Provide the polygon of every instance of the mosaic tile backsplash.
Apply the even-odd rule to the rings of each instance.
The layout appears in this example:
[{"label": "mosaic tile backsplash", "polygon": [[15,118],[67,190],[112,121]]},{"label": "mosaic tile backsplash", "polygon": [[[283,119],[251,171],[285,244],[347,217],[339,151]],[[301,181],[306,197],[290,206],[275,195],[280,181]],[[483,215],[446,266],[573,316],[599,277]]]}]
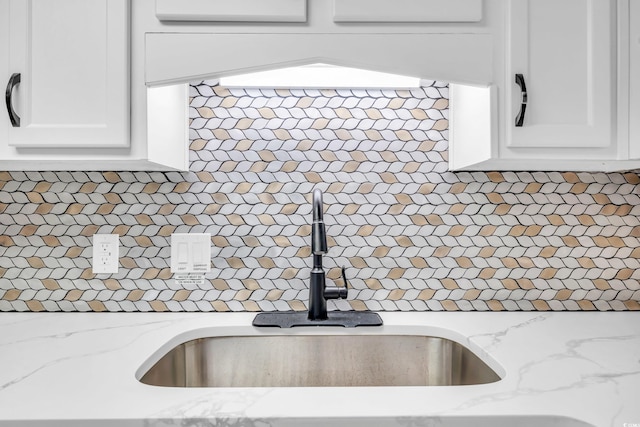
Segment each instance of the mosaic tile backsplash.
[{"label": "mosaic tile backsplash", "polygon": [[[219,88],[203,82],[191,87],[191,171],[187,173],[107,172],[0,172],[0,311],[245,311],[306,309],[311,261],[310,251],[311,191],[318,186],[324,191],[325,213],[330,250],[324,261],[330,279],[340,284],[340,267],[345,265],[352,287],[348,300],[328,302],[331,310],[640,310],[639,176],[634,173],[452,173],[447,171],[448,86],[437,81],[419,90],[240,90]],[[212,268],[203,285],[178,288],[170,272],[170,234],[201,231],[212,234]],[[115,275],[91,273],[91,236],[95,233],[120,234],[120,271]]]}]

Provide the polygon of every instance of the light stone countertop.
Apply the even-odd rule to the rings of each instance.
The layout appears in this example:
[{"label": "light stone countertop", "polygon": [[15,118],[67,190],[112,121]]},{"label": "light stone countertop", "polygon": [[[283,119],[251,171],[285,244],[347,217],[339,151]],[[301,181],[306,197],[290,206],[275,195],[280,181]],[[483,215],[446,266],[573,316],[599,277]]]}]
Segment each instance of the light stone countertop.
[{"label": "light stone countertop", "polygon": [[[228,426],[406,426],[555,426],[640,427],[640,312],[519,312],[515,313],[416,312],[410,313],[380,313],[385,326],[373,328],[295,328],[287,330],[251,327],[252,313],[0,313],[0,427],[63,426],[140,427],[189,426],[197,427]],[[136,379],[163,353],[179,343],[198,337],[221,335],[320,334],[328,332],[334,334],[364,333],[432,335],[452,339],[470,348],[504,378],[496,383],[471,386],[432,387],[282,388],[174,388],[147,386]]]}]

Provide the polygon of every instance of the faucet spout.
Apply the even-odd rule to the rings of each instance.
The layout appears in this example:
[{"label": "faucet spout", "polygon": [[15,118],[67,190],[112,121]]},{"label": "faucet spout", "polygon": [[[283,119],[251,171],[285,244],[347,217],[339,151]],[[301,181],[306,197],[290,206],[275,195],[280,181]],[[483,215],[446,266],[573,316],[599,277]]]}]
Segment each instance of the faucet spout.
[{"label": "faucet spout", "polygon": [[313,216],[312,227],[312,236],[311,249],[313,256],[327,254],[327,245],[325,225],[323,221],[323,204],[322,191],[319,189],[315,189],[313,193],[312,204],[312,212]]}]

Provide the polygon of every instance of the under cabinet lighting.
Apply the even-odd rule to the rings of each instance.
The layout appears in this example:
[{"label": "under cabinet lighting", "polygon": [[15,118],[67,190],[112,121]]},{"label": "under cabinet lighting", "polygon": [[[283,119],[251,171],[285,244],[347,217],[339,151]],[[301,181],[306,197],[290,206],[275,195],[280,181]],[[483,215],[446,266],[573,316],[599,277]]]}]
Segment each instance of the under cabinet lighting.
[{"label": "under cabinet lighting", "polygon": [[407,89],[420,87],[420,79],[412,77],[339,66],[318,63],[313,64],[238,75],[220,78],[219,84],[224,87],[249,88],[284,88],[288,89],[297,88],[320,89],[361,88],[372,88]]}]

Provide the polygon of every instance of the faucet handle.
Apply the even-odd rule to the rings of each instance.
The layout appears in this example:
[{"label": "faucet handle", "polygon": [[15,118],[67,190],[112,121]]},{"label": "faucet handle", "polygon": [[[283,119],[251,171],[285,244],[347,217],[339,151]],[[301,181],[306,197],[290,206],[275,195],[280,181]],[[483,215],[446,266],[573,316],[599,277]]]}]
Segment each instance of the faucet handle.
[{"label": "faucet handle", "polygon": [[341,270],[342,277],[344,284],[344,286],[339,288],[339,298],[346,299],[348,295],[348,289],[351,287],[346,277],[346,268],[342,265]]},{"label": "faucet handle", "polygon": [[324,297],[327,299],[346,299],[348,295],[348,283],[346,279],[345,273],[345,269],[346,268],[342,267],[342,277],[346,286],[326,286],[324,289]]},{"label": "faucet handle", "polygon": [[351,287],[346,277],[346,269],[343,265],[341,268],[341,271],[342,277],[344,284],[344,288],[347,289]]}]

